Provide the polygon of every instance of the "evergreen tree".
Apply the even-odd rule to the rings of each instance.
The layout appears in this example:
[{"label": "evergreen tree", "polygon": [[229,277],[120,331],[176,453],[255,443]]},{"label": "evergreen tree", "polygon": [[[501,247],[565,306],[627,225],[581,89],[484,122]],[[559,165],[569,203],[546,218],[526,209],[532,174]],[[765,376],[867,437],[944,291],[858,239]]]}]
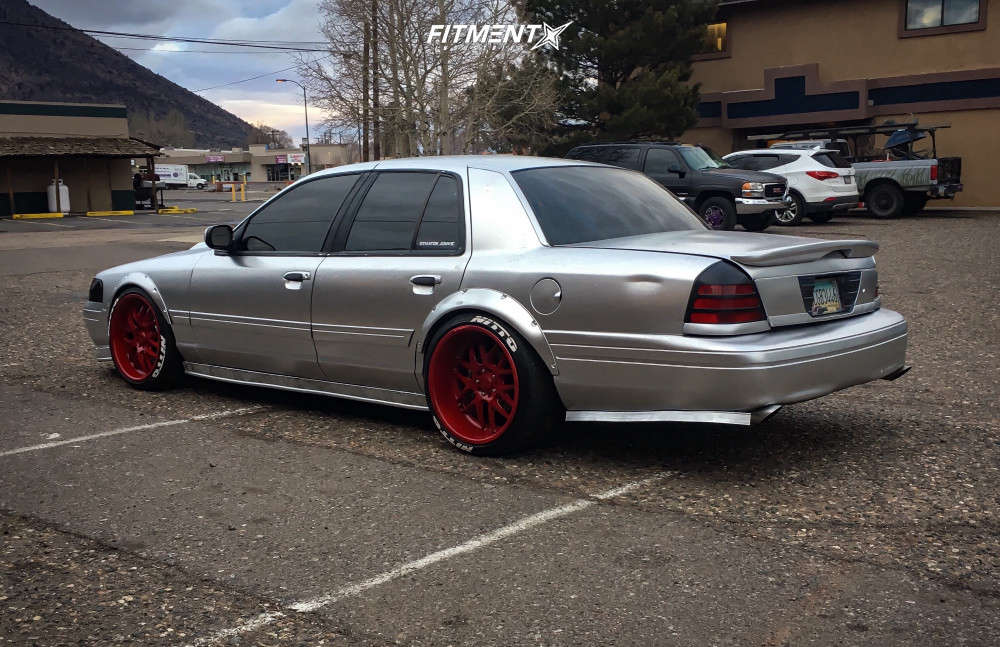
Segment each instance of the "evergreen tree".
[{"label": "evergreen tree", "polygon": [[567,132],[576,124],[590,135],[605,138],[677,137],[697,122],[698,86],[690,83],[692,55],[702,51],[706,36],[706,27],[715,15],[718,0],[523,0],[526,21],[555,27],[573,21],[561,35],[559,50],[544,46],[544,55],[557,69],[561,77],[561,111]]}]

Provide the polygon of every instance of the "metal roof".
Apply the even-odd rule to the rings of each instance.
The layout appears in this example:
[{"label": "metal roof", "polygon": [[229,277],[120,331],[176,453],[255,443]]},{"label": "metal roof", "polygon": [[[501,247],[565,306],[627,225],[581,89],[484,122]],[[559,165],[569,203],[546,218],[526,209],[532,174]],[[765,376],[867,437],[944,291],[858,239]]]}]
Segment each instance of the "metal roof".
[{"label": "metal roof", "polygon": [[159,155],[159,146],[134,138],[108,137],[49,137],[27,136],[5,137],[0,136],[0,158],[78,157],[122,158],[145,157]]}]

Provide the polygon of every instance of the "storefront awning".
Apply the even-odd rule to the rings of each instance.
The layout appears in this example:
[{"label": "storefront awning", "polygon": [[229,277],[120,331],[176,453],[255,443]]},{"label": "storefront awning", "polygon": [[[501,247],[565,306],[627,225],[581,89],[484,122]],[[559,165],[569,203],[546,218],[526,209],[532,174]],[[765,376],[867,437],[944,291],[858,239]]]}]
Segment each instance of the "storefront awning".
[{"label": "storefront awning", "polygon": [[147,157],[159,155],[159,146],[135,138],[95,137],[0,137],[0,158],[78,157],[125,158]]}]

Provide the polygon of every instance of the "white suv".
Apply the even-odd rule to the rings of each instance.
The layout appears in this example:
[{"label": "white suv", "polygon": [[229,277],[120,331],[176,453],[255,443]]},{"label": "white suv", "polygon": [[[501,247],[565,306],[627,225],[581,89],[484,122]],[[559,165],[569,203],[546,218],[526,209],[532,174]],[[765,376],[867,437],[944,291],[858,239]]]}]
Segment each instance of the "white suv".
[{"label": "white suv", "polygon": [[788,183],[788,193],[791,199],[788,209],[776,212],[776,223],[783,225],[798,225],[806,215],[816,223],[824,223],[830,220],[836,212],[845,211],[858,205],[859,198],[854,169],[835,151],[827,149],[798,150],[792,149],[760,149],[734,152],[724,157],[725,162],[736,168],[765,171],[785,177]]}]

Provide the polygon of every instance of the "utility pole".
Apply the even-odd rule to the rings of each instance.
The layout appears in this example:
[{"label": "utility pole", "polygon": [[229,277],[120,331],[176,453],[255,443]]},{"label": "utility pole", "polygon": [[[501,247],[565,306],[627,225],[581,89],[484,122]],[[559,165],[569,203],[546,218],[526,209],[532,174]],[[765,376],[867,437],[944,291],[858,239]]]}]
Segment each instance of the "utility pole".
[{"label": "utility pole", "polygon": [[305,119],[306,138],[307,148],[306,158],[307,162],[307,174],[312,174],[311,157],[311,145],[309,133],[308,111],[306,89],[301,83],[290,79],[276,79],[276,82],[283,83],[292,83],[299,86],[302,90]]}]

